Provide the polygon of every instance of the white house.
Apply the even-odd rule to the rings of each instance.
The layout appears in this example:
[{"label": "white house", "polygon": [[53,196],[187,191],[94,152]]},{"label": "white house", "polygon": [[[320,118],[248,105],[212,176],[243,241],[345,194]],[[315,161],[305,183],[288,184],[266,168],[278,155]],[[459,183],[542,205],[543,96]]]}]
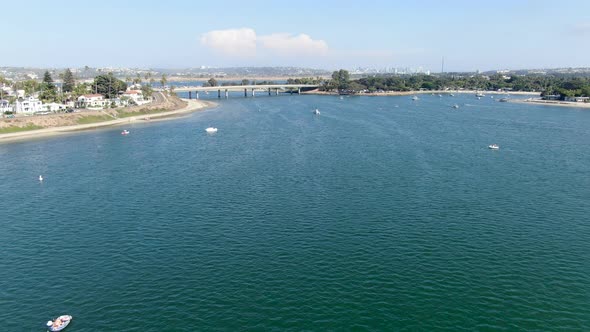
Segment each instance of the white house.
[{"label": "white house", "polygon": [[99,94],[84,94],[86,95],[79,96],[78,99],[78,104],[82,106],[82,107],[95,108],[101,108],[107,105],[108,101],[104,99],[103,95]]},{"label": "white house", "polygon": [[13,111],[13,107],[9,104],[9,101],[5,100],[0,100],[0,115],[3,114],[5,113],[3,112],[11,112]]},{"label": "white house", "polygon": [[55,113],[56,112],[65,111],[67,108],[67,106],[63,104],[53,103],[43,104],[43,109],[46,111]]},{"label": "white house", "polygon": [[16,103],[15,113],[28,114],[32,114],[36,112],[43,112],[42,103],[39,99],[33,97],[30,97],[22,99],[19,98]]},{"label": "white house", "polygon": [[567,97],[566,96],[565,101],[580,102],[588,102],[590,99],[589,97]]},{"label": "white house", "polygon": [[142,92],[139,90],[127,90],[129,91],[125,91],[122,95],[122,97],[127,97],[130,99],[128,100],[132,100],[138,105],[140,105],[151,102],[148,100],[144,99]]}]

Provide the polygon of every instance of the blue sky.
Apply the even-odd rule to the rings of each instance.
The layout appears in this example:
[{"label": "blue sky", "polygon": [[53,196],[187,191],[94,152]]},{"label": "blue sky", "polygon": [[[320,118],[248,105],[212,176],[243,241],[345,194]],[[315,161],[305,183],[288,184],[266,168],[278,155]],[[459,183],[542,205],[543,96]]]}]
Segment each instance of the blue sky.
[{"label": "blue sky", "polygon": [[80,66],[161,67],[179,68],[205,66],[299,66],[330,69],[362,67],[412,67],[440,71],[441,57],[445,56],[445,70],[449,71],[590,66],[590,1],[481,1],[356,1],[348,3],[344,1],[204,1],[112,1],[40,1],[5,1],[0,5],[3,49],[0,53],[0,66],[76,67]]}]

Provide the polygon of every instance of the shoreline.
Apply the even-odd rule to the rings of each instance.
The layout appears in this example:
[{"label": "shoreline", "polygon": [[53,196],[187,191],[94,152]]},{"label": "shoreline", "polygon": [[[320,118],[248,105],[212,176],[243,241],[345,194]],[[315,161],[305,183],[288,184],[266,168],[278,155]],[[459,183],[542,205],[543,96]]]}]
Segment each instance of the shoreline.
[{"label": "shoreline", "polygon": [[4,143],[8,143],[26,140],[58,136],[83,131],[106,127],[118,126],[139,121],[152,122],[168,120],[172,117],[176,117],[198,111],[216,107],[217,103],[209,101],[181,99],[187,102],[187,106],[177,110],[160,112],[160,113],[145,114],[95,123],[66,126],[61,126],[34,130],[24,131],[12,133],[0,134],[0,144]]},{"label": "shoreline", "polygon": [[547,100],[535,99],[526,99],[522,100],[507,100],[512,103],[531,104],[550,106],[568,107],[579,108],[590,108],[590,103],[586,103],[569,101]]},{"label": "shoreline", "polygon": [[[354,96],[404,96],[420,94],[475,94],[479,92],[485,95],[489,94],[490,95],[540,95],[540,92],[518,91],[509,92],[489,91],[465,90],[432,90],[426,91],[391,91],[366,93],[348,94]],[[313,90],[300,93],[303,94],[328,95],[340,95],[336,92],[329,92],[321,91],[317,90]]]}]

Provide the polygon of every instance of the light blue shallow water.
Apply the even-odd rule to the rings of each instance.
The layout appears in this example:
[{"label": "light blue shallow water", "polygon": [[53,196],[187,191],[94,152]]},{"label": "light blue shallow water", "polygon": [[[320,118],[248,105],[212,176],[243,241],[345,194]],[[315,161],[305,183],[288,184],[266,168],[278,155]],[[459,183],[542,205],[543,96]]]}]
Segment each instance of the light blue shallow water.
[{"label": "light blue shallow water", "polygon": [[[132,124],[129,137],[120,136],[121,127],[36,141],[0,145],[0,318],[5,331],[43,331],[44,321],[65,312],[75,317],[68,331],[142,331],[333,330],[459,331],[464,330],[549,331],[590,330],[590,131],[590,110],[504,103],[464,95],[453,97],[423,96],[415,103],[408,97],[372,97],[291,96],[223,99],[218,108],[180,119],[148,124]],[[216,135],[206,135],[203,129],[211,125],[220,128]],[[486,149],[492,142],[501,145],[499,152]],[[42,184],[36,180],[40,173],[46,178]],[[321,116],[310,114],[317,107]]]}]

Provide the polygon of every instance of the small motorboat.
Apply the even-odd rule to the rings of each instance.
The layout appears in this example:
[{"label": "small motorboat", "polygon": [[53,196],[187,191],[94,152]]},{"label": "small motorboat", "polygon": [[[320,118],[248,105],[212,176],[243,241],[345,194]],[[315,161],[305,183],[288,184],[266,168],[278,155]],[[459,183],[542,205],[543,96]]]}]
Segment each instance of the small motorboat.
[{"label": "small motorboat", "polygon": [[416,101],[420,99],[416,96],[413,96],[411,99],[414,101]]},{"label": "small motorboat", "polygon": [[457,109],[459,108],[459,105],[455,104],[452,106],[452,108]]},{"label": "small motorboat", "polygon": [[315,109],[313,112],[314,115],[320,115],[320,113],[319,109]]},{"label": "small motorboat", "polygon": [[63,315],[58,317],[54,320],[51,320],[46,323],[46,325],[49,331],[53,332],[57,331],[61,331],[66,328],[71,321],[73,316],[69,315]]},{"label": "small motorboat", "polygon": [[500,101],[498,102],[508,102],[508,98],[502,98],[498,100]]},{"label": "small motorboat", "polygon": [[121,135],[128,135],[130,132],[127,130],[123,130],[121,133]]},{"label": "small motorboat", "polygon": [[497,144],[492,144],[488,146],[488,148],[493,150],[497,150],[499,149],[499,145]]},{"label": "small motorboat", "polygon": [[38,178],[41,183],[43,180],[44,180],[42,175],[39,175],[39,178]]},{"label": "small motorboat", "polygon": [[452,93],[449,95],[452,97],[456,96]]},{"label": "small motorboat", "polygon": [[208,133],[215,133],[219,130],[215,127],[209,127],[204,130]]}]

